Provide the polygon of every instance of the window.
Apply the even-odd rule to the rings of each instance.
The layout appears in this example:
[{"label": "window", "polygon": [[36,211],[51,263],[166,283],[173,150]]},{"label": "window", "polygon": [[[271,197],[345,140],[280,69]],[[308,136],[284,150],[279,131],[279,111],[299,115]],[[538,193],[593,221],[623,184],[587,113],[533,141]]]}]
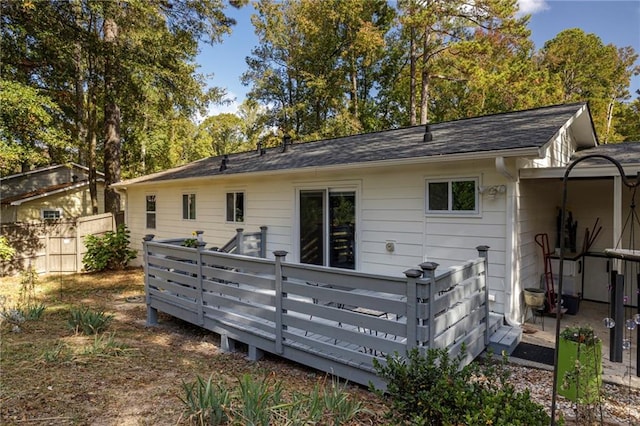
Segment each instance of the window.
[{"label": "window", "polygon": [[42,219],[47,220],[51,220],[60,219],[61,217],[61,211],[58,209],[44,209],[41,211],[41,215]]},{"label": "window", "polygon": [[449,180],[427,181],[427,204],[426,209],[428,213],[478,213],[478,204],[477,179],[460,179],[458,180]]},{"label": "window", "polygon": [[196,220],[196,194],[183,194],[182,196],[183,216],[182,214],[183,219],[190,220]]},{"label": "window", "polygon": [[149,229],[156,229],[156,195],[146,195],[146,227]]},{"label": "window", "polygon": [[226,194],[226,218],[227,222],[244,222],[244,192],[230,192]]}]

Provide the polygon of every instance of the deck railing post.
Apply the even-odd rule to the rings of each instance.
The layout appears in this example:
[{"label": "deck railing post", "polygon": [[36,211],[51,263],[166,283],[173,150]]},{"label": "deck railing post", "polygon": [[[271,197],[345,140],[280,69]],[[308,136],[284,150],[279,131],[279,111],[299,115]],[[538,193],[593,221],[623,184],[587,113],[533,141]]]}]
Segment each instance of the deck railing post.
[{"label": "deck railing post", "polygon": [[273,253],[275,257],[275,322],[275,349],[277,354],[282,354],[283,352],[283,300],[283,284],[282,263],[288,253],[285,251],[274,251]]},{"label": "deck railing post", "polygon": [[202,232],[198,236],[197,248],[198,252],[198,275],[197,279],[198,283],[198,292],[199,290],[198,303],[199,309],[198,314],[198,318],[200,326],[204,326],[204,311],[203,288],[203,252],[207,242],[202,241]]},{"label": "deck railing post", "polygon": [[[435,311],[434,306],[436,285],[435,272],[439,264],[434,262],[425,262],[419,265],[423,273],[423,278],[429,280],[429,285],[428,292],[429,296],[428,300],[429,306],[428,325],[429,333],[428,348],[430,349],[434,347],[435,333]],[[422,319],[422,325],[424,325],[424,319]]]},{"label": "deck railing post", "polygon": [[244,246],[243,228],[237,228],[236,231],[236,253],[241,255],[245,253],[243,253],[244,249],[243,244]]},{"label": "deck railing post", "polygon": [[153,326],[158,324],[158,316],[157,309],[151,307],[151,301],[149,283],[149,256],[148,243],[152,241],[155,235],[152,234],[148,234],[143,237],[143,257],[145,277],[144,278],[145,292],[145,296],[147,308],[147,319],[146,326]]},{"label": "deck railing post", "polygon": [[489,317],[490,315],[489,298],[488,267],[488,251],[490,247],[485,245],[481,245],[476,247],[477,252],[478,250],[479,257],[483,258],[485,266],[483,275],[481,279],[485,280],[484,281],[485,295],[484,301],[485,305],[485,347],[489,346],[490,340],[490,324]]},{"label": "deck railing post", "polygon": [[418,345],[418,336],[417,329],[418,325],[417,316],[417,279],[422,278],[422,271],[417,269],[410,269],[404,272],[404,273],[407,278],[406,293],[406,343],[406,350],[407,354]]},{"label": "deck railing post", "polygon": [[260,243],[260,257],[262,258],[266,258],[267,248],[267,231],[268,227],[266,226],[261,226],[260,228],[261,232]]}]

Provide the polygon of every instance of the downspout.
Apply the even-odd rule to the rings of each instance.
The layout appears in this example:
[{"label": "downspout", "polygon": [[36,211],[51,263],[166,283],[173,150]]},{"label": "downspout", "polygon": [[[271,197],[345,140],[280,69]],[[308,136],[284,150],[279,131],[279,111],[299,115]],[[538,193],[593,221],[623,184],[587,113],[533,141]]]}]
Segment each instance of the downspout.
[{"label": "downspout", "polygon": [[[513,184],[518,181],[514,173],[507,168],[504,157],[500,156],[495,158],[496,171],[507,179],[506,206],[506,238],[505,265],[514,265],[515,249],[514,245],[516,238],[514,238],[517,221],[517,215],[515,209],[515,200],[519,194],[518,185]],[[512,317],[513,272],[513,266],[505,268],[504,282],[505,284],[504,296],[505,310],[504,317],[507,324],[516,327],[521,326]]]}]

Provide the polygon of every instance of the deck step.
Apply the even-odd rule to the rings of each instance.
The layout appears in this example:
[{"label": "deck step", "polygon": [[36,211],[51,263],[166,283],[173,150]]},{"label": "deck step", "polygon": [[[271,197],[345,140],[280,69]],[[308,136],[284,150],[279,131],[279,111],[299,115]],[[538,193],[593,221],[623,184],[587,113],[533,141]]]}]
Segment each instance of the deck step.
[{"label": "deck step", "polygon": [[503,352],[510,356],[520,342],[522,337],[522,328],[506,325],[501,325],[490,337],[489,347],[495,356],[500,356]]}]

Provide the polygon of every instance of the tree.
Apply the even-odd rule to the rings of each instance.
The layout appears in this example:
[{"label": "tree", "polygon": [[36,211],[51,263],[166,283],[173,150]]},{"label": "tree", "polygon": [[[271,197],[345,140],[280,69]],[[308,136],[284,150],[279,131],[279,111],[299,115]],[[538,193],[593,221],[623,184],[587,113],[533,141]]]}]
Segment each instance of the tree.
[{"label": "tree", "polygon": [[637,97],[633,102],[627,103],[619,103],[615,115],[615,134],[620,135],[617,139],[621,141],[633,141],[640,142],[640,89],[636,93]]},{"label": "tree", "polygon": [[[51,161],[53,151],[64,153],[70,143],[70,136],[54,124],[60,120],[62,112],[56,103],[36,89],[15,81],[0,80],[0,174],[4,175],[27,170],[29,166],[39,166],[47,164]],[[59,154],[54,159],[64,161],[64,154]]]},{"label": "tree", "polygon": [[631,75],[638,72],[640,68],[633,65],[638,56],[631,47],[619,48],[611,44],[605,46],[596,34],[587,34],[580,29],[576,28],[562,31],[553,39],[546,43],[541,51],[541,62],[553,74],[558,76],[561,82],[563,91],[562,102],[589,101],[596,130],[602,141],[606,143],[609,139],[614,108],[617,102],[629,98],[628,89]]},{"label": "tree", "polygon": [[[514,1],[488,0],[476,1],[472,3],[460,0],[429,0],[425,1],[408,0],[399,2],[401,33],[394,48],[408,53],[406,60],[397,62],[402,68],[409,66],[408,72],[396,81],[407,89],[403,93],[409,106],[405,109],[409,112],[408,123],[413,124],[419,123],[423,124],[429,121],[428,110],[433,103],[430,98],[436,81],[466,83],[470,76],[460,72],[464,68],[456,68],[459,58],[470,61],[482,53],[482,44],[476,41],[476,36],[483,34],[498,38],[503,42],[516,44],[527,39],[529,35],[526,25],[528,17],[516,18],[517,7]],[[454,68],[448,68],[453,64]]]},{"label": "tree", "polygon": [[[124,173],[128,176],[149,172],[146,165],[149,155],[148,143],[152,138],[174,142],[177,134],[184,138],[194,137],[191,118],[196,111],[203,111],[209,101],[219,102],[225,94],[223,90],[216,88],[205,92],[203,78],[196,73],[195,58],[200,40],[211,43],[220,42],[223,34],[230,32],[235,22],[224,14],[224,3],[220,0],[135,0],[123,1],[71,0],[64,2],[45,0],[37,2],[24,0],[0,3],[1,30],[0,71],[7,80],[38,90],[38,94],[52,100],[40,102],[44,105],[51,104],[55,123],[66,136],[59,140],[73,140],[73,149],[59,147],[47,139],[41,138],[35,143],[47,153],[51,162],[65,154],[89,166],[93,201],[96,205],[95,177],[99,162],[104,168],[108,185],[120,180],[122,156],[134,161],[126,163]],[[118,210],[117,196],[108,186],[105,195],[108,210]],[[182,133],[166,124],[167,118],[179,123],[190,122],[190,130]],[[229,2],[233,6],[245,5],[247,0]],[[166,156],[162,157],[183,161],[183,156]],[[171,162],[162,166],[178,165]]]},{"label": "tree", "polygon": [[372,99],[377,79],[375,74],[384,53],[384,36],[392,22],[393,11],[385,1],[353,0],[335,0],[320,2],[309,0],[290,0],[282,2],[271,0],[261,0],[256,5],[257,14],[253,18],[254,27],[261,41],[247,61],[249,69],[242,77],[244,83],[252,86],[248,94],[249,98],[268,106],[266,113],[270,118],[269,124],[298,139],[307,140],[362,130],[364,122],[359,119],[368,108],[362,108]]}]

